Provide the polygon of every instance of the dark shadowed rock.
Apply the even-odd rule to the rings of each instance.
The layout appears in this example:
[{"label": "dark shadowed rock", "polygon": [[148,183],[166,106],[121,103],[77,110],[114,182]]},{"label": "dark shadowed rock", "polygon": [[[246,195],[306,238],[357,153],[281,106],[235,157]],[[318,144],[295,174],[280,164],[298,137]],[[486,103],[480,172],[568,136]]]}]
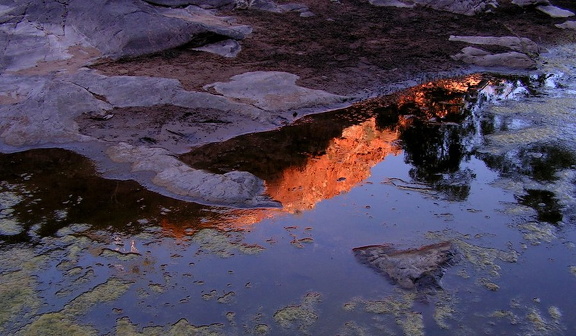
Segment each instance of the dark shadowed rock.
[{"label": "dark shadowed rock", "polygon": [[415,288],[422,289],[439,287],[439,281],[443,274],[443,268],[449,265],[455,254],[455,250],[451,242],[443,242],[437,244],[429,245],[416,249],[402,250],[398,250],[388,245],[376,245],[356,248],[352,250],[358,260],[386,276],[393,284],[396,284],[405,289],[410,289]]}]

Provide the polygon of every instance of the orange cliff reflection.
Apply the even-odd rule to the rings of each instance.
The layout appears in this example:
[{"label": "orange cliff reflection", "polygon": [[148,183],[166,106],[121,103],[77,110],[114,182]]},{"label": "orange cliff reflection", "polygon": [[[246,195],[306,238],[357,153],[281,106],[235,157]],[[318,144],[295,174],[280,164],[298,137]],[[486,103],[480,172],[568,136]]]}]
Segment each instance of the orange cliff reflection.
[{"label": "orange cliff reflection", "polygon": [[303,166],[289,167],[283,171],[279,178],[266,182],[268,195],[282,204],[282,209],[232,209],[210,214],[201,218],[194,218],[182,222],[174,223],[167,218],[162,219],[160,223],[164,231],[174,237],[182,239],[193,234],[203,228],[214,228],[224,230],[247,230],[250,226],[267,218],[271,218],[286,213],[294,213],[313,209],[317,203],[349,191],[356,185],[369,177],[371,168],[383,160],[388,155],[398,155],[402,150],[394,144],[398,137],[399,132],[388,130],[378,130],[375,118],[371,118],[361,123],[351,126],[343,130],[342,136],[331,140],[324,155],[311,157],[307,161]]},{"label": "orange cliff reflection", "polygon": [[397,155],[402,150],[394,144],[398,137],[398,131],[378,130],[374,117],[360,124],[349,127],[342,132],[342,136],[331,141],[323,156],[310,157],[303,167],[290,167],[283,171],[280,177],[271,181],[267,181],[267,192],[274,199],[282,203],[283,211],[291,213],[313,209],[317,203],[349,191],[356,185],[369,177],[371,168],[390,154]]},{"label": "orange cliff reflection", "polygon": [[[171,223],[167,220],[162,220],[162,227],[177,237],[189,236],[199,229],[209,227],[227,230],[244,230],[265,219],[288,213],[295,213],[313,209],[319,202],[347,192],[369,177],[372,167],[384,160],[387,155],[399,155],[403,151],[397,144],[403,130],[410,126],[412,117],[422,118],[426,120],[442,118],[454,114],[459,114],[464,107],[466,94],[475,92],[483,85],[491,82],[485,76],[478,74],[460,78],[426,83],[390,96],[369,100],[355,105],[349,109],[340,111],[340,117],[358,115],[356,124],[343,129],[341,136],[331,139],[322,155],[311,156],[302,164],[286,167],[276,176],[266,181],[268,195],[282,204],[282,209],[231,209],[224,211],[221,216],[212,216],[208,218],[195,218],[186,222]],[[384,128],[377,126],[377,110],[382,108],[390,110],[397,117],[396,124],[388,125]],[[333,123],[343,122],[337,117],[333,117]],[[262,142],[272,141],[264,135]]]}]

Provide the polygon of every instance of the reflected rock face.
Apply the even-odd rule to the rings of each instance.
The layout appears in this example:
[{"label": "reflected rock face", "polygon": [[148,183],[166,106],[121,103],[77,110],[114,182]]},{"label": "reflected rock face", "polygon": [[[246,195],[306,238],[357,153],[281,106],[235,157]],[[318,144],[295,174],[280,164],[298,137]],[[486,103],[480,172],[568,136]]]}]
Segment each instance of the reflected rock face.
[{"label": "reflected rock face", "polygon": [[398,132],[377,129],[375,117],[358,124],[351,126],[343,130],[342,136],[332,139],[328,145],[323,155],[311,156],[302,166],[292,166],[285,169],[278,178],[267,181],[267,192],[274,199],[281,202],[285,211],[294,212],[312,209],[319,202],[348,191],[356,185],[369,177],[371,168],[390,154],[398,155],[401,151],[394,143],[398,138]]},{"label": "reflected rock face", "polygon": [[443,269],[450,264],[455,255],[455,250],[451,242],[443,242],[441,243],[424,246],[417,249],[399,250],[387,245],[377,245],[361,247],[353,249],[356,259],[384,275],[393,283],[404,289],[415,289],[440,288],[439,281],[444,272]]}]

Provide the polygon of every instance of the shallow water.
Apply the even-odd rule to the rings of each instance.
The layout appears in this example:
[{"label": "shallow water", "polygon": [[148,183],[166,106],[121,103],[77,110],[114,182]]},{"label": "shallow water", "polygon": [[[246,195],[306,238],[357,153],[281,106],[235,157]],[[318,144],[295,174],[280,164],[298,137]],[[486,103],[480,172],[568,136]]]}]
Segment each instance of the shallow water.
[{"label": "shallow water", "polygon": [[[133,334],[152,335],[179,334],[334,335],[481,335],[488,334],[555,335],[576,333],[576,302],[569,297],[576,284],[575,206],[576,157],[574,130],[576,107],[573,89],[546,75],[519,78],[480,74],[424,84],[392,96],[370,100],[344,110],[303,118],[295,124],[274,131],[248,135],[200,148],[180,157],[192,166],[220,173],[244,169],[265,180],[270,196],[284,205],[279,209],[238,209],[206,206],[170,199],[148,191],[131,181],[106,180],[97,176],[91,162],[76,154],[56,148],[0,155],[0,231],[1,235],[0,300],[5,308],[0,314],[1,334]],[[445,241],[451,241],[458,257],[443,267],[438,288],[405,289],[354,258],[353,248],[385,244],[402,251]]]}]

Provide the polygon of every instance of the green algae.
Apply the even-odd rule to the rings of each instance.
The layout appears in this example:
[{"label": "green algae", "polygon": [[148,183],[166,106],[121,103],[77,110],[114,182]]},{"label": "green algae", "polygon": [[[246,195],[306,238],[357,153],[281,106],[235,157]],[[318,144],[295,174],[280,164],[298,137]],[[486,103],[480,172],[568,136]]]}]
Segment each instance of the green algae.
[{"label": "green algae", "polygon": [[158,293],[164,293],[166,290],[165,286],[164,286],[160,284],[152,283],[154,284],[149,284],[148,286],[153,292]]},{"label": "green algae", "polygon": [[307,293],[302,299],[300,305],[290,305],[282,308],[276,311],[273,316],[274,319],[282,328],[289,329],[297,328],[301,333],[307,333],[307,329],[317,321],[319,317],[313,306],[321,300],[321,294],[313,292],[311,293]]},{"label": "green algae", "polygon": [[164,326],[159,326],[143,327],[141,333],[138,329],[137,326],[132,323],[128,317],[122,317],[116,321],[115,335],[120,336],[180,336],[184,335],[207,336],[217,336],[224,335],[222,324],[215,324],[204,326],[195,326],[191,324],[185,319],[181,319],[172,325]]},{"label": "green algae", "polygon": [[122,252],[120,251],[107,248],[103,248],[99,255],[100,256],[106,258],[114,258],[121,261],[128,261],[136,259],[142,256],[138,253],[130,252]]},{"label": "green algae", "polygon": [[454,243],[458,248],[459,253],[463,256],[464,259],[476,268],[482,270],[488,270],[491,275],[498,276],[501,267],[496,263],[499,261],[514,263],[518,261],[518,253],[514,250],[504,251],[493,248],[482,247],[468,243],[462,240],[455,240]]},{"label": "green algae", "polygon": [[278,324],[282,327],[287,329],[297,325],[300,330],[302,330],[310,326],[315,323],[318,318],[318,314],[309,308],[299,305],[285,307],[276,311],[273,317]]},{"label": "green algae", "polygon": [[421,313],[413,312],[406,312],[402,318],[397,319],[397,323],[400,325],[403,331],[406,336],[424,336],[424,328],[423,317]]},{"label": "green algae", "polygon": [[492,312],[489,316],[489,317],[501,319],[505,319],[509,320],[510,324],[515,325],[519,324],[519,317],[511,311],[507,310],[499,310]]},{"label": "green algae", "polygon": [[265,324],[258,324],[254,327],[253,334],[256,335],[266,335],[270,334],[271,330],[270,326],[269,326]]},{"label": "green algae", "polygon": [[224,258],[231,257],[237,252],[250,255],[257,254],[264,250],[263,246],[255,245],[249,245],[241,242],[241,236],[233,232],[224,232],[214,229],[202,229],[193,236],[192,240],[199,245],[200,250],[212,253]]},{"label": "green algae", "polygon": [[439,291],[435,296],[435,307],[433,316],[436,323],[440,328],[445,329],[450,329],[450,325],[448,324],[448,320],[455,318],[456,312],[456,299],[445,291]]},{"label": "green algae", "polygon": [[132,283],[125,282],[115,278],[110,278],[105,282],[96,286],[89,291],[78,296],[67,304],[61,312],[67,315],[74,316],[84,314],[94,306],[99,303],[114,301],[124,294],[130,287]]},{"label": "green algae", "polygon": [[422,313],[413,312],[413,305],[417,294],[414,292],[398,292],[396,296],[391,296],[383,300],[369,301],[371,300],[363,301],[365,311],[369,313],[389,315],[393,317],[396,323],[402,330],[405,335],[424,335],[424,326]]},{"label": "green algae", "polygon": [[561,319],[563,314],[562,313],[558,307],[554,306],[551,306],[548,308],[548,312],[550,316],[554,321],[559,322]]},{"label": "green algae", "polygon": [[222,296],[221,296],[217,298],[217,302],[219,303],[226,304],[230,304],[234,302],[235,301],[236,293],[232,291],[224,293]]},{"label": "green algae", "polygon": [[538,245],[544,242],[551,242],[557,238],[556,233],[556,227],[551,224],[543,222],[529,222],[522,224],[518,225],[518,227],[523,233],[523,238],[530,242],[533,245]]},{"label": "green algae", "polygon": [[13,207],[19,204],[24,198],[16,192],[10,191],[0,192],[0,235],[16,235],[21,233],[24,229],[21,224],[18,220],[14,218],[14,211]]},{"label": "green algae", "polygon": [[500,290],[500,286],[494,283],[487,279],[483,278],[481,278],[480,280],[479,278],[479,283],[483,286],[490,291],[496,292],[496,291]]},{"label": "green algae", "polygon": [[2,309],[0,309],[0,332],[6,323],[16,318],[28,317],[35,313],[41,304],[40,298],[35,292],[36,283],[34,279],[29,273],[21,271],[0,274],[0,302],[2,302]]},{"label": "green algae", "polygon": [[24,336],[59,336],[63,335],[72,336],[87,336],[98,335],[97,331],[92,326],[80,325],[75,323],[69,319],[69,317],[61,313],[48,313],[40,316],[37,320],[26,326],[21,334]]}]

